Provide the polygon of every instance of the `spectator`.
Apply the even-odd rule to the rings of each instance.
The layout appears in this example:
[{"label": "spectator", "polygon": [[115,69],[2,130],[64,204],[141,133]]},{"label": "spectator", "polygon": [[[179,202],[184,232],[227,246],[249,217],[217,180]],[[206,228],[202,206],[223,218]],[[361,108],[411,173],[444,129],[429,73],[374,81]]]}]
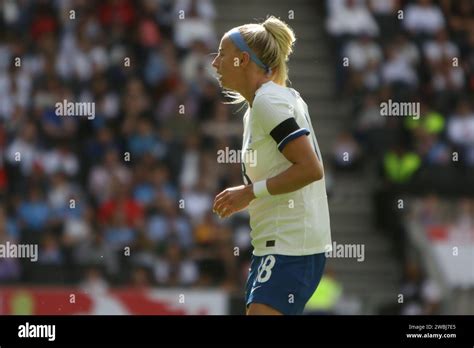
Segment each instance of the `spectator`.
[{"label": "spectator", "polygon": [[131,275],[130,286],[133,288],[141,290],[147,290],[153,285],[153,281],[152,277],[151,272],[148,268],[144,267],[135,267],[132,271]]},{"label": "spectator", "polygon": [[380,108],[375,95],[369,94],[364,98],[364,104],[357,118],[355,128],[355,136],[357,141],[363,146],[366,151],[370,150],[377,151],[378,145],[380,146],[382,142],[382,138],[385,124],[386,124],[386,118],[381,116],[380,112]]},{"label": "spectator", "polygon": [[214,47],[216,44],[216,37],[212,21],[216,15],[214,7],[211,1],[207,0],[179,0],[175,2],[174,12],[177,19],[175,23],[175,33],[174,40],[179,48],[185,50],[189,49],[193,41],[198,40],[205,42],[210,47]]},{"label": "spectator", "polygon": [[343,286],[336,278],[334,270],[329,268],[322,277],[320,284],[308,302],[305,308],[305,314],[310,315],[325,315],[336,314],[337,305],[341,300],[343,296]]},{"label": "spectator", "polygon": [[103,162],[93,168],[90,173],[89,180],[89,188],[95,199],[101,203],[109,199],[112,194],[112,183],[115,179],[118,185],[125,185],[130,183],[131,178],[129,169],[119,162],[119,153],[114,149],[109,149],[105,154]]},{"label": "spectator", "polygon": [[199,174],[199,164],[201,155],[199,149],[199,145],[200,139],[197,135],[192,135],[185,140],[185,148],[183,156],[181,173],[179,181],[180,186],[184,192],[194,186],[197,182]]},{"label": "spectator", "polygon": [[400,0],[388,0],[382,1],[372,0],[368,0],[367,5],[373,15],[376,22],[380,29],[380,32],[386,37],[391,37],[395,35],[398,29],[399,21],[398,17],[399,15],[398,11],[400,10]]},{"label": "spectator", "polygon": [[455,113],[450,116],[447,127],[447,135],[450,142],[452,142],[461,153],[461,155],[465,160],[468,165],[474,166],[474,111],[467,100],[461,99],[458,103]]},{"label": "spectator", "polygon": [[420,167],[421,163],[421,159],[416,153],[412,152],[408,152],[402,145],[399,145],[394,147],[384,155],[384,170],[385,178],[389,181],[396,184],[400,184],[407,183],[413,177]]},{"label": "spectator", "polygon": [[465,81],[464,71],[457,67],[453,66],[452,60],[444,58],[434,69],[432,80],[432,84],[435,91],[439,94],[452,92],[457,93],[464,87]]},{"label": "spectator", "polygon": [[[4,284],[7,283],[16,281],[20,279],[21,269],[19,259],[15,258],[8,258],[2,257],[0,260],[0,283]],[[12,224],[7,219],[4,207],[0,206],[0,245],[4,246],[8,243],[16,243],[17,241],[16,234],[12,228]]]},{"label": "spectator", "polygon": [[417,36],[432,36],[441,29],[445,28],[445,21],[444,16],[440,8],[432,3],[432,0],[418,0],[417,3],[407,5],[403,22],[404,27],[413,34]]},{"label": "spectator", "polygon": [[406,59],[400,52],[395,45],[389,45],[386,49],[386,60],[383,64],[381,70],[382,79],[383,83],[391,85],[395,84],[405,86],[408,88],[415,89],[418,84],[418,78],[416,73],[414,69]]},{"label": "spectator", "polygon": [[411,67],[415,67],[419,64],[420,60],[420,54],[417,46],[411,41],[408,38],[405,34],[400,33],[395,36],[393,43],[396,51]]},{"label": "spectator", "polygon": [[125,247],[130,247],[135,239],[135,230],[126,223],[126,219],[122,211],[116,210],[110,219],[110,221],[105,228],[105,240],[108,245],[114,250],[119,251],[125,250]]},{"label": "spectator", "polygon": [[99,266],[103,268],[106,275],[109,279],[114,279],[118,277],[119,267],[119,261],[115,252],[106,242],[102,232],[96,232],[79,242],[78,246],[74,250],[74,260],[76,264],[83,267],[92,266]]},{"label": "spectator", "polygon": [[51,211],[44,197],[43,189],[33,186],[28,190],[28,197],[26,200],[22,200],[18,208],[18,222],[20,227],[41,234],[46,227],[47,229],[51,216]]},{"label": "spectator", "polygon": [[173,287],[186,286],[190,285],[196,282],[199,276],[197,265],[191,260],[185,258],[185,254],[178,244],[171,243],[166,247],[166,252],[163,258],[158,259],[155,265],[154,271],[157,282],[164,285]]},{"label": "spectator", "polygon": [[218,101],[215,106],[214,114],[212,119],[208,121],[203,123],[201,127],[202,134],[214,141],[218,140],[223,138],[231,140],[238,139],[243,131],[242,122],[232,119],[229,114],[229,111],[226,105]]},{"label": "spectator", "polygon": [[443,141],[435,134],[423,134],[418,136],[417,143],[417,152],[422,158],[424,163],[430,166],[438,166],[442,167],[447,165],[451,162],[452,158],[451,154],[450,149],[447,144]]},{"label": "spectator", "polygon": [[445,128],[445,117],[440,113],[434,110],[428,109],[428,105],[424,103],[420,103],[420,118],[412,117],[407,117],[405,120],[405,127],[412,132],[416,133],[431,134],[440,134]]},{"label": "spectator", "polygon": [[423,50],[424,50],[424,54],[428,61],[430,65],[435,66],[445,60],[451,60],[456,57],[459,58],[460,56],[458,47],[454,43],[449,40],[448,32],[444,29],[441,29],[436,35],[434,40],[427,41],[424,45]]},{"label": "spectator", "polygon": [[190,52],[185,56],[181,65],[180,71],[182,72],[183,78],[190,86],[198,84],[201,78],[213,79],[214,76],[212,72],[208,67],[211,66],[213,58],[209,53],[209,49],[204,41],[197,40],[192,43],[190,48]]},{"label": "spectator", "polygon": [[333,6],[329,5],[330,10],[329,17],[327,20],[326,25],[328,32],[332,35],[340,38],[344,36],[354,36],[362,34],[366,34],[372,36],[377,36],[379,33],[379,29],[372,15],[368,10],[364,1],[346,0],[343,2],[339,2],[340,6]]},{"label": "spectator", "polygon": [[108,290],[109,286],[102,273],[99,267],[90,266],[85,270],[83,279],[80,283],[80,289],[88,294],[95,295],[105,294]]},{"label": "spectator", "polygon": [[79,162],[77,158],[73,152],[72,152],[67,144],[63,144],[56,149],[48,151],[44,153],[41,161],[43,165],[44,170],[46,174],[51,175],[60,171],[70,177],[73,177],[77,175],[79,168]]},{"label": "spectator", "polygon": [[21,171],[21,175],[28,176],[33,172],[33,168],[37,166],[41,167],[41,150],[39,147],[37,135],[37,129],[33,122],[27,122],[21,131],[21,135],[15,138],[13,142],[7,147],[6,156],[7,161],[14,165],[19,164]]},{"label": "spectator", "polygon": [[349,133],[345,132],[339,135],[333,148],[333,161],[336,168],[341,169],[356,169],[360,163],[361,157],[361,152],[359,147],[357,143]]},{"label": "spectator", "polygon": [[349,68],[355,73],[359,73],[364,81],[363,85],[372,90],[380,85],[380,80],[378,74],[378,70],[383,59],[382,51],[376,41],[365,35],[361,35],[356,39],[348,42],[344,50],[343,56],[348,58]]},{"label": "spectator", "polygon": [[427,195],[421,199],[415,202],[413,216],[414,220],[421,224],[426,230],[431,226],[437,226],[442,224],[446,221],[446,217],[443,211],[442,207],[442,203],[439,197],[435,194],[432,193]]},{"label": "spectator", "polygon": [[204,178],[200,177],[197,183],[194,187],[183,194],[183,198],[185,203],[188,207],[186,210],[193,222],[197,223],[201,222],[204,216],[207,211],[211,210],[212,205],[213,201],[211,196],[208,190],[205,186]]},{"label": "spectator", "polygon": [[447,10],[449,14],[448,23],[451,30],[454,34],[457,40],[455,40],[461,42],[465,41],[470,29],[474,27],[474,4],[469,0],[462,0],[458,1],[454,1],[450,2],[452,8],[448,8]]},{"label": "spectator", "polygon": [[120,186],[119,182],[115,181],[113,183],[112,196],[99,207],[99,221],[104,224],[113,223],[111,222],[117,223],[117,216],[123,217],[124,221],[120,220],[119,226],[125,225],[132,228],[138,225],[143,217],[143,207],[131,197],[130,188],[127,186]]},{"label": "spectator", "polygon": [[147,153],[158,159],[162,159],[166,152],[166,145],[161,142],[156,136],[155,130],[150,120],[146,118],[142,118],[138,120],[138,121],[134,131],[128,139],[128,148],[133,158],[140,158]]}]

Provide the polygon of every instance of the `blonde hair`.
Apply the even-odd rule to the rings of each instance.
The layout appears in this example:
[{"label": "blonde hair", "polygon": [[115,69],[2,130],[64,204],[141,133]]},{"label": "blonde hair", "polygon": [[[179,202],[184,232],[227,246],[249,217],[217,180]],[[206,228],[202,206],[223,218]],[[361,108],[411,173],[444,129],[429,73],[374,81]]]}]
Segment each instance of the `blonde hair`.
[{"label": "blonde hair", "polygon": [[[257,24],[247,24],[237,27],[240,33],[247,44],[255,53],[258,57],[265,65],[270,67],[273,75],[272,79],[275,83],[286,86],[288,79],[288,68],[287,64],[289,57],[293,51],[293,46],[296,39],[293,30],[283,21],[273,16],[269,16],[264,22]],[[226,92],[226,96],[234,100],[230,104],[237,104],[246,100],[238,93],[234,92]]]}]

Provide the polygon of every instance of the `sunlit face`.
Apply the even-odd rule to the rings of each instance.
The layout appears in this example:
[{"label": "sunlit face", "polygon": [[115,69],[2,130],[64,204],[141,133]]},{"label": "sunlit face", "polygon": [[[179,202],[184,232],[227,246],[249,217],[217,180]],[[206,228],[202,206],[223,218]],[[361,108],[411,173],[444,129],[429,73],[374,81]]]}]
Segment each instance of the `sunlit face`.
[{"label": "sunlit face", "polygon": [[211,65],[215,68],[218,75],[218,79],[221,86],[226,88],[235,90],[236,86],[236,81],[238,81],[239,75],[238,62],[239,64],[239,52],[230,39],[226,36],[224,36],[221,41],[218,53]]}]

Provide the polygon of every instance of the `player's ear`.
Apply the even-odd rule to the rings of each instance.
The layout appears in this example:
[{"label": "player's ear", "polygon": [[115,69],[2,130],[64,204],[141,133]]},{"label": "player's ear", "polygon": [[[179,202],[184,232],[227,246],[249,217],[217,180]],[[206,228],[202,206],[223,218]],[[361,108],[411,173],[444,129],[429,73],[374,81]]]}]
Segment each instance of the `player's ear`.
[{"label": "player's ear", "polygon": [[243,52],[241,53],[240,62],[240,66],[245,67],[249,63],[250,59],[250,57],[248,53],[247,52]]}]

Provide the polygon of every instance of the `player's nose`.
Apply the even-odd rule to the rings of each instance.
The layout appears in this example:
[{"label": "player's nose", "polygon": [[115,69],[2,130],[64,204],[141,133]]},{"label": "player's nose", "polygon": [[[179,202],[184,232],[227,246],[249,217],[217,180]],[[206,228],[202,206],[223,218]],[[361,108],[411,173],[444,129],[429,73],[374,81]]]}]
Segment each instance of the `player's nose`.
[{"label": "player's nose", "polygon": [[212,64],[212,65],[217,71],[218,67],[218,57],[216,56],[213,61]]}]

